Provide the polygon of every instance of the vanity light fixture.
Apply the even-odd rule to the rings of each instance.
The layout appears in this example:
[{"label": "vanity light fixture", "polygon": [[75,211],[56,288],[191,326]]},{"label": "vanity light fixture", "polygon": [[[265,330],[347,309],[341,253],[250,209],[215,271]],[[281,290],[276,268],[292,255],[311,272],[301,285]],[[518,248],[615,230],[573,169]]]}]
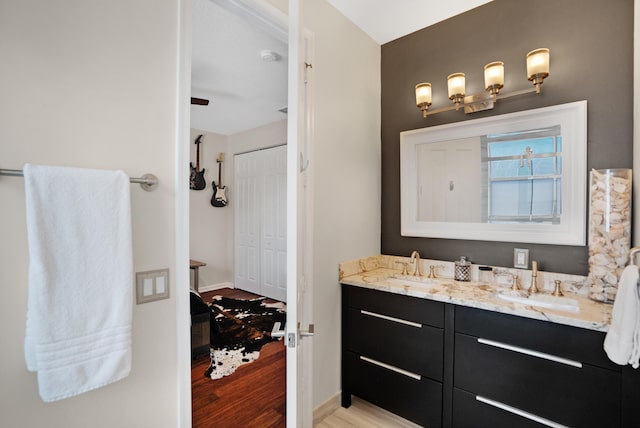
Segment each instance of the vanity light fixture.
[{"label": "vanity light fixture", "polygon": [[466,96],[465,91],[465,73],[454,73],[447,77],[448,97],[455,105],[429,111],[432,101],[432,88],[429,82],[420,83],[415,87],[416,103],[417,107],[421,109],[425,118],[430,115],[451,110],[458,110],[462,104],[465,113],[470,113],[492,109],[496,100],[534,92],[540,94],[541,86],[545,78],[549,76],[549,48],[538,48],[528,53],[526,57],[527,71],[527,79],[535,85],[535,89],[527,89],[500,94],[500,90],[504,87],[504,63],[500,61],[495,61],[485,65],[484,70],[485,87],[487,92]]},{"label": "vanity light fixture", "polygon": [[453,101],[456,106],[456,110],[458,110],[460,103],[463,102],[465,94],[465,73],[455,73],[448,76],[447,80],[448,86],[448,91],[449,99]]},{"label": "vanity light fixture", "polygon": [[415,89],[416,99],[417,106],[424,112],[426,112],[428,108],[432,103],[432,88],[430,83],[421,83],[416,85]]}]

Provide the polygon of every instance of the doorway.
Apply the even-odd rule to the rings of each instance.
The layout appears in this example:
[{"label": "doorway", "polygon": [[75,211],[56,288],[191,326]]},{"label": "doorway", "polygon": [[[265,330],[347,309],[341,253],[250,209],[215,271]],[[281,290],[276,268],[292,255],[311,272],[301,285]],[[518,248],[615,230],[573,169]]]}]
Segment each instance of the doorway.
[{"label": "doorway", "polygon": [[[244,1],[192,0],[192,74],[191,96],[202,100],[191,106],[191,159],[195,165],[200,158],[200,169],[205,177],[206,187],[200,190],[190,190],[190,257],[203,263],[199,270],[199,287],[205,302],[213,294],[234,294],[232,287],[247,288],[236,280],[237,252],[234,248],[236,219],[240,213],[242,196],[233,179],[235,174],[234,159],[237,154],[287,142],[287,38],[277,31],[255,23]],[[267,349],[266,356],[273,363],[266,370],[279,370],[274,382],[284,377],[285,354],[283,343],[267,344],[281,348],[277,352]],[[265,360],[241,367],[229,377],[249,377],[265,370]],[[213,205],[214,187],[226,186],[227,205]],[[206,402],[202,397],[212,390],[192,388],[193,404]],[[203,373],[193,372],[194,380],[201,386]],[[238,400],[261,400],[260,394],[238,398]],[[193,409],[193,426],[206,426],[195,419],[197,412]],[[222,382],[230,383],[228,379],[204,379],[205,382]],[[235,407],[227,401],[232,394],[225,394],[227,406]],[[245,298],[256,296],[236,291]],[[286,155],[284,167],[286,179]],[[214,426],[223,426],[220,421]],[[284,396],[284,385],[280,394]]]},{"label": "doorway", "polygon": [[[244,284],[235,284],[237,262],[235,244],[235,223],[241,207],[240,188],[234,188],[234,158],[238,154],[286,144],[287,140],[288,44],[286,33],[257,24],[254,15],[244,6],[246,1],[226,0],[192,0],[192,39],[191,96],[206,101],[207,105],[191,104],[190,154],[193,165],[200,158],[200,168],[204,173],[206,187],[200,191],[190,190],[190,258],[206,264],[199,268],[199,286],[203,291],[236,285],[242,289]],[[214,185],[225,189],[226,205],[214,204]],[[260,292],[252,287],[249,291]]]}]

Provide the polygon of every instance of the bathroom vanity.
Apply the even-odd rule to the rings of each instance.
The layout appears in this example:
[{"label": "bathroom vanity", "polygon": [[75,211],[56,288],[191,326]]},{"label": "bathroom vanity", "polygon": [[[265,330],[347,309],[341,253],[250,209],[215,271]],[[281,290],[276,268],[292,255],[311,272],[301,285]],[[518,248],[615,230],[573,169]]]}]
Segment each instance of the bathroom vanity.
[{"label": "bathroom vanity", "polygon": [[342,406],[349,407],[353,394],[422,426],[435,427],[536,427],[540,426],[597,427],[623,427],[640,426],[635,403],[640,402],[640,376],[630,367],[621,367],[609,361],[603,349],[604,336],[610,322],[611,306],[576,297],[581,307],[577,313],[533,307],[497,299],[495,286],[471,282],[464,284],[449,280],[402,281],[392,268],[394,261],[387,260],[387,269],[360,263],[361,272],[350,275],[349,268],[341,265],[342,301]]}]

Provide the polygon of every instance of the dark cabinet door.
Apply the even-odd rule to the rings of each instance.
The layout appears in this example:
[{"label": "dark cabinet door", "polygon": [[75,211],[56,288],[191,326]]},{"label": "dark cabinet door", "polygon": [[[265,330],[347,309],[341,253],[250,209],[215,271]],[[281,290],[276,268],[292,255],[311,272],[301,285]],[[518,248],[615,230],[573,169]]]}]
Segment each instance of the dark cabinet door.
[{"label": "dark cabinet door", "polygon": [[456,331],[473,336],[499,341],[534,350],[584,362],[593,365],[613,370],[620,371],[620,367],[612,363],[607,357],[603,349],[604,333],[570,326],[478,309],[456,306],[455,325]]},{"label": "dark cabinet door", "polygon": [[385,292],[352,286],[344,286],[343,299],[343,305],[350,307],[366,310],[416,322],[435,327],[444,328],[444,305],[443,303],[415,297]]},{"label": "dark cabinet door", "polygon": [[523,353],[523,349],[505,349],[500,342],[485,342],[475,337],[457,333],[455,337],[454,386],[480,396],[495,400],[564,425],[575,427],[600,427],[620,425],[620,373],[582,363],[578,368],[571,364],[580,362],[572,361],[565,363],[551,360],[546,357]]},{"label": "dark cabinet door", "polygon": [[539,423],[492,405],[479,401],[474,394],[454,388],[453,395],[453,406],[454,410],[453,414],[452,423],[453,428],[539,428],[545,426]]},{"label": "dark cabinet door", "polygon": [[380,314],[359,309],[349,308],[347,318],[347,349],[357,353],[406,370],[426,376],[435,380],[442,381],[443,355],[443,330],[425,325],[399,319],[391,319]]},{"label": "dark cabinet door", "polygon": [[427,427],[440,427],[442,423],[442,384],[424,377],[416,378],[392,370],[363,359],[355,353],[347,352],[343,369],[346,373],[345,377],[347,384],[343,386],[359,397],[391,412],[420,425]]}]

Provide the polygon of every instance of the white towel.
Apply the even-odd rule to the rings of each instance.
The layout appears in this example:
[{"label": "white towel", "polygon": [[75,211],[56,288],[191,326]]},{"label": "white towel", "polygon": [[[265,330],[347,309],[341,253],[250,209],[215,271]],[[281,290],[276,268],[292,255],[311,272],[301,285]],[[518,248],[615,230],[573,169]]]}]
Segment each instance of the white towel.
[{"label": "white towel", "polygon": [[98,388],[126,377],[131,369],[131,336],[133,275],[129,179],[124,172],[28,165],[24,165],[26,211],[29,253],[29,278],[25,346],[25,356],[28,370],[36,371],[40,396],[46,402],[59,400]]},{"label": "white towel", "polygon": [[610,360],[619,365],[631,364],[634,368],[638,368],[640,355],[640,298],[638,290],[639,269],[634,265],[629,265],[624,269],[619,282],[615,301],[613,306],[612,321],[604,341],[604,348]]}]

